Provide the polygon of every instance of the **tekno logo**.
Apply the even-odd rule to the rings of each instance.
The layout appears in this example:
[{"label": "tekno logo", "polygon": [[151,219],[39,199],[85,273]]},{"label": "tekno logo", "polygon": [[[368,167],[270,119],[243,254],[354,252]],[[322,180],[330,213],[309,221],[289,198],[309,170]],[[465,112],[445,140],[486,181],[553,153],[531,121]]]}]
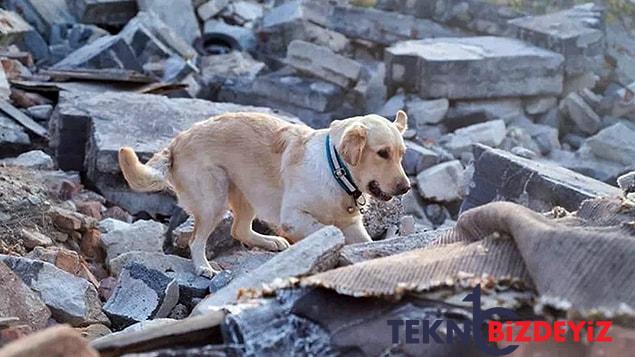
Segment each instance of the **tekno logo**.
[{"label": "tekno logo", "polygon": [[[465,344],[474,342],[475,346],[485,353],[497,356],[508,355],[518,348],[519,344],[511,344],[503,348],[496,347],[496,342],[546,342],[551,340],[558,343],[566,342],[567,326],[571,332],[573,342],[580,342],[585,332],[587,342],[613,342],[608,333],[613,321],[556,321],[551,324],[545,321],[518,321],[519,317],[513,310],[500,307],[481,310],[481,288],[478,284],[462,301],[472,302],[472,321],[461,322],[462,328],[456,321],[439,319],[435,320],[387,320],[392,332],[392,343],[397,344],[402,341],[407,344],[420,343],[426,344],[431,342],[452,344],[458,341]],[[445,326],[446,340],[437,331],[441,326]],[[403,326],[405,340],[401,340],[400,333]],[[487,324],[487,332],[481,327]],[[506,322],[495,321],[494,318]]]}]

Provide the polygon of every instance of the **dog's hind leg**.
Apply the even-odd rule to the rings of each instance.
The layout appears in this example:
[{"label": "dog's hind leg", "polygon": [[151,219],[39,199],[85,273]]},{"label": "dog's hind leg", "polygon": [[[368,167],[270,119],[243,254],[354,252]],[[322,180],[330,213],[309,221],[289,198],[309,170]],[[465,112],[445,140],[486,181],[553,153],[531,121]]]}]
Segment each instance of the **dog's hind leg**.
[{"label": "dog's hind leg", "polygon": [[232,237],[240,241],[248,246],[261,248],[272,251],[278,251],[283,250],[289,247],[289,243],[282,237],[269,235],[265,235],[255,232],[252,227],[252,223],[255,218],[255,212],[253,207],[247,200],[239,189],[232,185],[229,190],[229,203],[234,215],[234,219],[231,230]]},{"label": "dog's hind leg", "polygon": [[227,208],[227,203],[229,184],[229,180],[224,170],[220,168],[199,170],[195,175],[190,174],[179,177],[179,186],[187,189],[179,191],[179,200],[181,205],[194,216],[195,222],[193,236],[189,243],[192,260],[197,274],[212,278],[218,271],[212,268],[206,256],[206,245],[209,237],[221,220]]}]

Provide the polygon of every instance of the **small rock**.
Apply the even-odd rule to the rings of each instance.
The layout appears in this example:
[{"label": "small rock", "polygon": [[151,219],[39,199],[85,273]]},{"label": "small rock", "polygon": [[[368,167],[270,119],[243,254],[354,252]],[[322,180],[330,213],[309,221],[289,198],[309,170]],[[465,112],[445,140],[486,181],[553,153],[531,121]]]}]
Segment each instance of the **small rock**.
[{"label": "small rock", "polygon": [[100,237],[107,254],[107,260],[109,264],[115,258],[125,253],[133,251],[162,252],[162,248],[164,240],[165,228],[162,224],[154,221],[149,221],[140,220],[127,227],[114,230],[105,233]]},{"label": "small rock", "polygon": [[51,315],[50,311],[37,294],[33,291],[10,269],[5,264],[0,262],[0,286],[2,286],[2,294],[0,294],[0,317],[14,316],[19,318],[22,323],[26,323],[34,330],[38,330],[45,327]]},{"label": "small rock", "polygon": [[335,53],[327,47],[318,46],[308,42],[294,40],[289,45],[287,52],[286,62],[291,66],[300,71],[317,77],[345,88],[351,87],[359,78],[362,67],[360,63]]},{"label": "small rock", "polygon": [[52,158],[41,150],[35,150],[22,154],[15,158],[2,160],[2,162],[12,166],[17,166],[35,169],[40,169],[49,170],[53,169],[55,165]]},{"label": "small rock", "polygon": [[203,22],[213,17],[219,13],[229,4],[229,0],[209,0],[197,8],[197,13],[199,17]]},{"label": "small rock", "polygon": [[117,286],[103,309],[109,316],[114,326],[118,329],[126,327],[134,323],[155,318],[167,317],[179,300],[179,290],[175,280],[170,278],[158,271],[146,268],[139,264],[131,263],[121,272]]},{"label": "small rock", "polygon": [[184,319],[189,316],[189,312],[188,307],[182,304],[177,304],[172,310],[169,315],[168,317],[171,319],[180,320]]},{"label": "small rock", "polygon": [[27,112],[29,116],[38,121],[48,121],[53,111],[53,106],[48,104],[44,104],[42,105],[38,105],[27,108]]},{"label": "small rock", "polygon": [[630,172],[619,177],[618,176],[617,182],[618,186],[626,193],[628,193],[635,192],[635,171]]},{"label": "small rock", "polygon": [[379,115],[389,118],[393,117],[399,110],[403,110],[406,106],[406,97],[404,93],[399,93],[388,99],[381,109],[378,112]]},{"label": "small rock", "polygon": [[53,240],[49,237],[39,232],[31,230],[25,229],[21,229],[21,233],[24,246],[29,249],[32,249],[38,246],[48,246],[53,245]]},{"label": "small rock", "polygon": [[424,170],[438,163],[439,161],[439,155],[435,152],[422,146],[406,140],[406,151],[402,160],[402,165],[407,175],[415,175]]},{"label": "small rock", "polygon": [[589,138],[586,142],[592,153],[598,157],[623,164],[628,166],[635,165],[635,146],[632,144],[635,137],[635,129],[629,125],[622,122],[618,122],[610,127],[603,129],[595,135]]},{"label": "small rock", "polygon": [[449,107],[449,102],[446,98],[431,100],[426,100],[416,97],[415,98],[408,100],[406,104],[406,110],[409,118],[411,118],[415,123],[415,129],[422,125],[434,125],[439,123],[444,119]]},{"label": "small rock", "polygon": [[102,211],[105,211],[105,207],[101,203],[97,201],[86,201],[82,202],[77,202],[76,207],[77,211],[87,216],[100,220],[102,219]]},{"label": "small rock", "polygon": [[103,279],[99,282],[99,286],[98,291],[100,299],[105,302],[106,301],[111,297],[113,292],[117,285],[117,279],[114,277],[108,277],[104,279]]},{"label": "small rock", "polygon": [[41,299],[50,309],[55,320],[62,323],[68,323],[74,326],[82,326],[94,323],[108,323],[107,317],[103,314],[96,289],[93,285],[84,279],[75,276],[58,268],[52,264],[20,257],[0,255],[0,259],[33,290],[39,295]]},{"label": "small rock", "polygon": [[84,328],[78,329],[78,330],[83,338],[89,341],[96,340],[94,339],[100,338],[107,335],[110,335],[112,332],[108,327],[102,324],[93,324]]},{"label": "small rock", "polygon": [[427,199],[438,201],[449,202],[458,200],[462,197],[463,191],[462,184],[464,168],[459,160],[455,160],[439,164],[421,172],[417,176],[417,186],[422,196]]},{"label": "small rock", "polygon": [[80,259],[77,253],[61,247],[51,247],[47,248],[37,247],[31,251],[26,257],[32,259],[50,263],[67,272],[77,276],[80,270]]},{"label": "small rock", "polygon": [[150,0],[136,0],[140,11],[154,12],[171,28],[188,43],[192,44],[201,34],[191,1]]},{"label": "small rock", "polygon": [[99,222],[98,226],[99,230],[103,233],[106,233],[117,230],[130,229],[128,228],[132,225],[130,223],[122,221],[117,219],[111,218],[106,218]]},{"label": "small rock", "polygon": [[132,223],[133,218],[132,217],[129,213],[122,208],[118,206],[112,206],[107,209],[103,214],[103,218],[112,218],[123,222]]},{"label": "small rock", "polygon": [[557,98],[549,96],[547,97],[532,97],[524,100],[524,106],[525,110],[528,114],[533,115],[542,114],[553,108],[557,106]]},{"label": "small rock", "polygon": [[594,134],[600,129],[601,123],[601,119],[585,101],[580,95],[574,92],[570,94],[561,101],[561,109],[566,116],[583,132],[589,134]]},{"label": "small rock", "polygon": [[472,146],[478,143],[494,147],[499,146],[503,141],[506,135],[506,128],[504,120],[494,120],[486,122],[472,125],[464,128],[458,129],[453,133],[447,135],[440,140],[440,143],[449,151],[456,156],[460,156],[461,153],[470,151]]}]

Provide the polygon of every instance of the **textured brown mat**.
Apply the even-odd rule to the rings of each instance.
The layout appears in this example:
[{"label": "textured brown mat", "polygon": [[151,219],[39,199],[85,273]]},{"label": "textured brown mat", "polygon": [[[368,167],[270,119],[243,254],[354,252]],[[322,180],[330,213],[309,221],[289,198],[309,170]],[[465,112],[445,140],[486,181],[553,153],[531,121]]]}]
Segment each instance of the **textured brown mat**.
[{"label": "textured brown mat", "polygon": [[336,269],[305,278],[302,283],[306,285],[327,287],[344,294],[356,296],[397,296],[410,291],[425,291],[436,287],[452,285],[459,281],[476,284],[485,274],[490,281],[513,279],[529,288],[534,288],[540,297],[546,298],[562,307],[585,311],[602,308],[606,312],[624,312],[624,306],[635,307],[635,237],[633,226],[634,210],[617,199],[585,200],[578,214],[558,219],[551,219],[519,205],[506,202],[496,202],[467,211],[459,219],[456,228],[442,235],[434,246]]}]

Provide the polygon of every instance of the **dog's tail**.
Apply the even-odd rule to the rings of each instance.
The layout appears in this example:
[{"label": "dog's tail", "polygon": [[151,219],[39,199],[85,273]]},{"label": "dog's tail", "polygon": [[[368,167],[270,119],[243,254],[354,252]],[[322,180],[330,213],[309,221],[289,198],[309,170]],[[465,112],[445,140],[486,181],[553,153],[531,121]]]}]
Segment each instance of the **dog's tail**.
[{"label": "dog's tail", "polygon": [[143,192],[151,192],[160,191],[168,187],[167,177],[171,166],[171,151],[167,148],[155,154],[145,165],[141,163],[133,149],[129,147],[124,147],[119,150],[118,158],[120,167],[127,182],[133,190]]}]

